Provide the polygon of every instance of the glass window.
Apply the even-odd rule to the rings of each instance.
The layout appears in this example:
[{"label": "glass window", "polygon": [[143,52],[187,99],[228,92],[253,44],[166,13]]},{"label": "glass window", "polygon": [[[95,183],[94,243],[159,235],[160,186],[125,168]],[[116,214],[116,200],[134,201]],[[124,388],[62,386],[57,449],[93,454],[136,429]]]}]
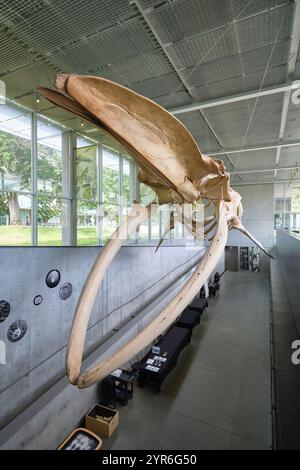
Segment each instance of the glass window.
[{"label": "glass window", "polygon": [[103,242],[105,243],[107,240],[120,224],[120,161],[119,154],[107,148],[103,147],[102,154],[103,173],[102,176],[103,195],[102,196],[103,200],[102,215],[102,230]]},{"label": "glass window", "polygon": [[[111,234],[120,224],[122,217],[126,215],[135,198],[136,189],[135,174],[135,162],[127,154],[121,156],[119,152],[106,147],[102,147],[102,168],[100,168],[100,155],[97,144],[84,137],[77,136],[75,155],[76,162],[75,177],[76,188],[71,188],[69,159],[73,149],[69,148],[74,137],[67,129],[41,115],[37,115],[37,140],[36,144],[37,154],[34,166],[36,173],[32,179],[32,160],[35,156],[32,152],[32,122],[33,112],[7,100],[0,108],[0,245],[30,245],[37,238],[37,245],[54,246],[67,244],[74,238],[71,230],[77,230],[77,245],[98,245],[100,239],[106,241]],[[156,215],[153,220],[152,236],[157,238],[159,234],[159,222]],[[73,205],[72,196],[76,196],[77,210],[77,224],[73,223],[74,218],[71,212]],[[149,239],[149,225],[147,221],[141,229],[142,237]],[[145,199],[148,194],[149,202],[156,198],[152,190],[145,187]],[[33,233],[35,225],[37,221],[37,234]],[[38,186],[32,186],[36,180]],[[34,207],[37,213],[31,212]]]},{"label": "glass window", "polygon": [[77,245],[99,245],[99,215],[98,186],[99,182],[97,161],[97,146],[87,141],[82,142],[77,139],[77,145],[82,146],[76,149],[76,174],[77,196]]},{"label": "glass window", "polygon": [[119,155],[108,149],[104,147],[102,152],[103,170],[103,201],[106,203],[115,204],[119,204],[120,179],[119,168]]},{"label": "glass window", "polygon": [[291,208],[292,212],[295,212],[300,213],[300,188],[293,188],[292,191],[292,199]]},{"label": "glass window", "polygon": [[135,182],[135,163],[130,159],[126,157],[123,157],[123,184],[122,193],[123,205],[128,207],[132,207],[133,202],[136,197],[135,192],[136,185]]},{"label": "glass window", "polygon": [[156,201],[156,194],[151,188],[146,185],[142,183],[139,184],[140,200],[143,205],[148,205],[148,204]]},{"label": "glass window", "polygon": [[67,229],[68,225],[68,216],[67,211],[68,205],[67,201],[59,198],[53,198],[43,195],[38,195],[38,208],[37,212],[38,228],[38,245],[45,246],[58,246],[63,245],[63,230]]},{"label": "glass window", "polygon": [[89,145],[89,146],[78,148],[76,150],[76,171],[77,193],[77,198],[81,200],[97,200],[97,145]]},{"label": "glass window", "polygon": [[[170,223],[171,211],[171,207],[167,204],[163,204],[165,205],[162,205],[160,210],[161,216],[161,223],[162,229],[161,227],[162,235],[164,235],[164,240],[170,240],[171,236]],[[165,234],[165,232],[168,228],[168,233]]]},{"label": "glass window", "polygon": [[23,191],[29,191],[31,187],[31,116],[16,108],[5,105],[1,105],[0,110],[0,189]]},{"label": "glass window", "polygon": [[10,192],[5,193],[0,193],[0,245],[4,245],[9,246],[18,245],[22,246],[27,245],[31,245],[31,216],[32,207],[31,196]]},{"label": "glass window", "polygon": [[51,122],[41,118],[39,118],[37,122],[37,135],[38,139],[37,152],[37,189],[38,193],[41,193],[55,195],[61,195],[62,191],[62,130]]},{"label": "glass window", "polygon": [[91,201],[78,200],[77,205],[77,245],[99,245],[99,205],[98,201]]},{"label": "glass window", "polygon": [[278,212],[284,211],[284,198],[276,198],[275,201],[275,211]]},{"label": "glass window", "polygon": [[153,212],[150,219],[151,223],[151,240],[158,240],[160,237],[160,226],[159,228],[160,222],[160,214],[158,210],[154,211],[156,212]]},{"label": "glass window", "polygon": [[118,205],[110,204],[107,203],[102,206],[102,216],[103,238],[103,242],[105,243],[115,230],[116,230],[120,223],[119,210],[119,206]]},{"label": "glass window", "polygon": [[283,214],[281,213],[275,213],[274,216],[274,229],[281,228],[283,223]]},{"label": "glass window", "polygon": [[124,158],[123,159],[123,179],[122,198],[123,206],[127,207],[131,207],[133,197],[131,189],[131,163],[128,159]]},{"label": "glass window", "polygon": [[143,241],[149,240],[150,238],[150,225],[148,221],[146,221],[141,224],[140,225],[138,229],[138,238],[142,240]]},{"label": "glass window", "polygon": [[31,114],[14,105],[2,104],[0,107],[0,245],[31,245],[31,196],[22,193],[23,191],[28,192],[31,190]]}]

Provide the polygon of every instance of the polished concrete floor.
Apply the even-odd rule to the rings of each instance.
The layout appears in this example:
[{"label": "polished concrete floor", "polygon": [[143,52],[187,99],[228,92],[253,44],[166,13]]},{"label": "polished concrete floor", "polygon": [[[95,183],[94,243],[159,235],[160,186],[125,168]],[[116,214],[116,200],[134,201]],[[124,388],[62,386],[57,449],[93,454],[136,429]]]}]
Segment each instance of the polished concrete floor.
[{"label": "polished concrete floor", "polygon": [[140,389],[135,387],[133,400],[125,407],[120,409],[120,426],[112,437],[104,443],[104,448],[119,449],[266,449],[271,447],[272,441],[271,409],[270,356],[269,330],[270,326],[269,289],[269,276],[262,273],[227,272],[221,279],[221,290],[215,299],[210,299],[208,308],[199,325],[195,328],[191,342],[182,353],[176,367],[164,382],[161,393],[156,394],[149,388]]}]

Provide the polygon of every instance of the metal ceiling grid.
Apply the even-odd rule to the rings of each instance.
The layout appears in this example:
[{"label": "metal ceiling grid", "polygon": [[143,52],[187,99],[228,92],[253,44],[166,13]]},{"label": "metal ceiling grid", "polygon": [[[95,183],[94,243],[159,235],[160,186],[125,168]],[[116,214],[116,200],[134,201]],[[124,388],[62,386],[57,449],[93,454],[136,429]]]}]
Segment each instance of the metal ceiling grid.
[{"label": "metal ceiling grid", "polygon": [[161,78],[151,78],[153,79],[143,81],[138,83],[135,83],[131,85],[131,89],[132,89],[138,93],[145,96],[149,98],[153,98],[161,96],[164,96],[169,93],[168,89],[165,85],[160,79]]},{"label": "metal ceiling grid", "polygon": [[179,91],[175,93],[172,93],[172,97],[170,99],[170,94],[166,95],[156,98],[154,98],[155,101],[162,106],[165,106],[165,103],[168,103],[168,106],[173,107],[187,106],[188,105],[192,103],[192,99],[188,96],[186,92],[181,92]]},{"label": "metal ceiling grid", "polygon": [[1,59],[0,68],[0,76],[6,72],[16,67],[17,63],[19,68],[21,66],[31,62],[34,60],[34,55],[27,49],[20,47],[20,44],[13,42],[3,31],[0,35],[0,55]]},{"label": "metal ceiling grid", "polygon": [[104,66],[114,63],[123,62],[137,56],[140,53],[147,53],[154,50],[156,45],[149,34],[145,30],[141,22],[136,20],[130,22],[125,25],[118,25],[77,44],[51,56],[51,60],[53,64],[63,69],[63,63],[73,67],[75,73],[79,67],[82,73],[90,73]]},{"label": "metal ceiling grid", "polygon": [[298,164],[300,167],[300,146],[296,146],[294,147],[284,147],[281,149],[280,166],[285,167],[296,165]]},{"label": "metal ceiling grid", "polygon": [[[292,99],[291,99],[288,110],[287,119],[285,127],[285,131],[283,136],[283,140],[286,141],[296,140],[300,140],[300,103],[298,104],[293,104]],[[299,93],[296,95],[299,96]]]},{"label": "metal ceiling grid", "polygon": [[[198,86],[202,84],[209,86],[210,83],[218,82],[222,77],[222,80],[233,78],[243,77],[249,74],[261,71],[261,76],[262,78],[269,59],[272,47],[271,45],[237,55],[225,57],[221,59],[201,64],[194,72],[192,67],[188,68],[184,73],[187,81],[190,86]],[[288,60],[289,48],[289,40],[276,44],[269,66],[271,68],[275,66],[286,65]]]},{"label": "metal ceiling grid", "polygon": [[146,9],[147,8],[158,8],[164,4],[166,4],[170,1],[168,0],[140,0],[140,3],[142,7]]},{"label": "metal ceiling grid", "polygon": [[[169,99],[170,93],[172,93],[174,89],[178,89],[182,88],[181,83],[176,73],[175,72],[163,75],[158,77],[131,84],[130,88],[139,93],[148,97],[152,99],[156,99],[161,97],[165,97],[165,100],[161,103],[166,103]],[[185,101],[186,103],[188,99],[188,94],[184,93],[186,97]],[[171,101],[169,101],[169,106]],[[174,103],[173,99],[172,103]]]},{"label": "metal ceiling grid", "polygon": [[235,154],[229,155],[234,165],[236,170],[241,170],[267,169],[271,169],[275,167],[276,155],[276,149],[272,150],[266,150],[258,152],[253,151],[251,152],[246,152],[239,154]]},{"label": "metal ceiling grid", "polygon": [[[294,5],[291,3],[282,8],[277,8],[267,11],[263,14],[257,15],[241,20],[236,23],[236,31],[238,38],[239,49],[243,51],[263,46],[269,43],[273,43],[277,35],[279,41],[290,36],[293,16]],[[282,24],[281,25],[282,15],[285,13]],[[280,31],[278,31],[281,23]]]},{"label": "metal ceiling grid", "polygon": [[55,106],[53,105],[52,105],[40,96],[39,97],[39,103],[37,103],[36,99],[37,95],[34,93],[32,94],[27,94],[20,98],[18,98],[17,102],[23,106],[35,111],[46,110]]},{"label": "metal ceiling grid", "polygon": [[39,0],[23,1],[21,2],[17,0],[1,0],[0,3],[1,14],[0,17],[0,21],[7,26],[14,26],[25,21],[33,15],[39,12],[48,6],[46,0]]},{"label": "metal ceiling grid", "polygon": [[[202,65],[213,60],[222,59],[226,57],[237,56],[243,63],[245,53],[261,48],[271,48],[278,31],[282,15],[283,9],[275,9],[255,17],[251,17],[236,23],[235,28],[232,28],[226,32],[228,25],[222,28],[198,35],[168,46],[168,50],[177,66],[181,68],[189,67],[198,64],[201,58],[205,58]],[[280,42],[289,38],[293,14],[292,5],[286,7],[287,11],[277,40]]]},{"label": "metal ceiling grid", "polygon": [[52,86],[54,79],[55,75],[55,71],[45,66],[38,63],[34,63],[26,67],[15,71],[4,77],[6,84],[8,97],[18,98],[28,93],[33,93],[37,86],[41,85],[48,86]]},{"label": "metal ceiling grid", "polygon": [[206,153],[211,149],[221,149],[215,137],[206,124],[200,113],[197,111],[177,116],[182,123],[187,127],[198,144],[202,152]]},{"label": "metal ceiling grid", "polygon": [[54,48],[60,47],[76,41],[82,35],[89,35],[105,29],[133,15],[133,10],[128,1],[120,0],[89,0],[88,4],[85,0],[49,0],[39,3],[43,4],[43,7],[34,11],[29,14],[31,1],[23,0],[22,4],[28,7],[26,17],[19,12],[20,1],[15,1],[2,2],[1,16],[8,19],[18,17],[19,21],[13,21],[13,25],[9,27],[9,31],[30,47],[39,53],[47,53]]},{"label": "metal ceiling grid", "polygon": [[167,74],[173,71],[163,57],[161,53],[158,51],[153,53],[141,54],[136,56],[126,61],[115,64],[109,67],[101,68],[97,71],[99,75],[122,84],[131,84],[141,82],[153,78],[157,78],[158,76]]},{"label": "metal ceiling grid", "polygon": [[7,96],[16,98],[17,100],[23,95],[30,93],[35,93],[36,88],[40,85],[46,86],[48,87],[53,85],[55,75],[55,71],[48,68],[47,67],[37,63],[35,63],[21,70],[17,70],[11,73],[5,77]]},{"label": "metal ceiling grid", "polygon": [[230,175],[230,185],[233,186],[236,184],[241,183],[241,180],[238,175]]},{"label": "metal ceiling grid", "polygon": [[242,177],[243,183],[258,183],[268,181],[268,182],[272,182],[274,178],[274,172],[270,171],[271,172],[255,173],[243,174]]},{"label": "metal ceiling grid", "polygon": [[180,41],[177,43],[170,44],[167,49],[178,68],[184,68],[196,65],[204,57],[203,65],[204,64],[209,61],[223,58],[225,56],[233,55],[238,52],[238,47],[234,33],[231,29],[224,35],[226,27],[216,30]]},{"label": "metal ceiling grid", "polygon": [[[226,148],[237,147],[241,144],[249,122],[255,102],[255,98],[242,102],[237,102],[203,110],[204,114],[212,125],[216,132],[219,136]],[[249,130],[243,146],[261,143],[277,141],[279,130],[283,95],[282,93],[275,96],[265,96],[258,99]]]},{"label": "metal ceiling grid", "polygon": [[284,171],[279,171],[277,174],[277,180],[279,180],[290,181],[295,173],[296,173],[296,170],[286,170]]},{"label": "metal ceiling grid", "polygon": [[[211,0],[208,2],[204,0],[177,0],[167,3],[149,13],[149,17],[164,44],[181,40],[187,37],[218,28],[230,23],[241,14],[240,18],[245,17],[275,6],[276,0],[254,0],[246,7],[247,3],[243,0],[232,0],[224,2],[224,0]],[[289,3],[283,1],[282,4]]]},{"label": "metal ceiling grid", "polygon": [[[220,76],[217,82],[193,88],[193,94],[199,102],[215,98],[227,96],[231,96],[236,94],[259,89],[261,84],[264,73],[264,70],[253,72],[243,76],[235,77],[224,80]],[[284,82],[286,73],[286,65],[280,65],[282,66],[272,67],[267,73],[264,82],[264,88]]]},{"label": "metal ceiling grid", "polygon": [[55,107],[57,106],[50,106],[48,102],[48,106],[49,107],[45,108],[41,106],[39,111],[42,115],[47,117],[52,120],[62,123],[65,121],[70,120],[71,118],[75,119],[74,115],[73,115],[69,112],[61,108]]}]

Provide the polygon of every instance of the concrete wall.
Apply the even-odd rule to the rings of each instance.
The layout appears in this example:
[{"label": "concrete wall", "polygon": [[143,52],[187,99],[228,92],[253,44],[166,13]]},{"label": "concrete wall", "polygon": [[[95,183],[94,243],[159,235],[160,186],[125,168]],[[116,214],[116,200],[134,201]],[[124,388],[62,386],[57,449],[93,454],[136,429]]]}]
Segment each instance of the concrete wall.
[{"label": "concrete wall", "polygon": [[[249,185],[232,187],[241,194],[244,213],[242,220],[245,226],[268,250],[272,250],[274,246],[273,212],[274,202],[274,185],[270,184],[264,185]],[[245,236],[236,230],[231,230],[229,234],[227,245],[230,246],[255,246],[253,242]],[[260,271],[269,272],[269,257],[260,251]]]},{"label": "concrete wall", "polygon": [[297,329],[298,335],[300,335],[300,257],[300,236],[295,234],[290,234],[289,232],[282,230],[277,230],[276,234],[277,242],[277,248],[276,252],[280,268],[284,281],[285,288],[287,293],[289,304],[294,317],[295,324]]},{"label": "concrete wall", "polygon": [[[0,337],[6,344],[7,365],[1,365],[0,394],[0,448],[55,448],[68,432],[76,426],[80,419],[99,395],[97,386],[81,391],[67,384],[64,374],[64,360],[67,341],[76,304],[87,274],[98,252],[98,247],[84,248],[1,248],[0,253],[0,298],[11,303],[11,312],[8,318],[0,324]],[[183,247],[163,247],[154,255],[154,247],[124,246],[109,270],[99,291],[89,325],[85,353],[86,358],[85,365],[91,364],[103,354],[107,354],[110,347],[115,348],[124,337],[123,330],[127,328],[127,334],[136,334],[148,318],[143,318],[139,321],[140,312],[145,312],[148,316],[158,313],[161,308],[168,303],[184,281],[190,270],[202,256],[203,250],[188,250]],[[6,336],[9,325],[16,319],[26,320],[28,327],[27,333],[22,340],[16,343],[8,342]],[[58,269],[62,275],[60,283],[54,290],[46,287],[45,278],[50,269]],[[73,284],[73,295],[64,301],[59,298],[59,288],[65,281]],[[39,294],[43,296],[43,302],[38,306],[33,305],[33,298]],[[216,269],[223,272],[224,264],[223,257]],[[118,334],[112,330],[122,328]]]},{"label": "concrete wall", "polygon": [[[270,184],[264,185],[259,185],[238,186],[234,188],[242,197],[242,203],[244,211],[243,222],[245,226],[265,247],[269,249],[273,247],[274,243],[273,217],[274,197],[274,185]],[[232,230],[229,235],[228,242],[227,244],[233,246],[255,246],[247,237],[235,230]]]}]

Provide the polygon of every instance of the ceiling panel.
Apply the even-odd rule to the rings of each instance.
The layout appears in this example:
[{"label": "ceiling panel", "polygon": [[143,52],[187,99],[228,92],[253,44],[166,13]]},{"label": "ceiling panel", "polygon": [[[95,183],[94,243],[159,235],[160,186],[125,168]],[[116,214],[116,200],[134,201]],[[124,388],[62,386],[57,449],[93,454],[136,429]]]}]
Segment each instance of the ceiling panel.
[{"label": "ceiling panel", "polygon": [[276,157],[276,149],[272,150],[256,151],[245,152],[238,154],[230,154],[230,157],[236,169],[236,170],[257,169],[266,169],[275,167]]},{"label": "ceiling panel", "polygon": [[117,23],[117,22],[133,15],[133,9],[127,1],[121,0],[115,0],[111,1],[107,0],[89,0],[88,4],[85,0],[76,0],[75,5],[73,0],[43,0],[39,1],[25,0],[21,2],[17,0],[1,1],[2,6],[0,16],[5,25],[9,27],[11,33],[21,41],[25,43],[39,53],[44,53],[55,48],[72,43],[74,40],[82,35],[89,35],[98,31],[102,31]]},{"label": "ceiling panel", "polygon": [[[257,74],[258,79],[255,84],[259,87],[264,79],[264,87],[269,77],[264,78],[266,65],[268,62],[271,50],[271,45],[237,55],[228,57],[207,63],[201,64],[198,68],[190,67],[184,71],[184,75],[187,81],[190,86],[200,86],[204,84],[209,86],[222,80],[244,78],[244,83],[247,75]],[[289,49],[289,41],[287,40],[277,44],[269,64],[268,71],[275,67],[285,65],[285,69],[288,61]]]},{"label": "ceiling panel", "polygon": [[[136,83],[173,72],[169,65],[164,59],[160,52],[154,52],[135,56],[128,60],[99,70],[98,75],[122,84],[131,84]],[[155,94],[155,87],[152,92]]]},{"label": "ceiling panel", "polygon": [[155,44],[151,37],[146,31],[140,20],[134,20],[126,24],[113,26],[110,29],[90,37],[86,37],[80,41],[70,45],[69,47],[62,47],[60,51],[54,52],[51,56],[51,62],[56,66],[64,70],[65,66],[72,67],[74,72],[87,73],[92,73],[107,65],[129,60],[141,53],[146,53],[155,49]]},{"label": "ceiling panel", "polygon": [[[268,58],[275,39],[278,41],[272,56],[273,62],[278,62],[281,51],[280,43],[288,41],[290,35],[293,9],[291,5],[285,9],[275,9],[262,14],[239,21],[230,30],[227,24],[222,28],[205,33],[201,33],[197,35],[169,45],[167,49],[175,63],[177,67],[189,67],[200,63],[202,67],[207,62],[220,59],[235,57],[243,63],[253,66],[253,60],[251,56],[256,53],[252,52],[257,50],[261,59],[266,63],[265,58]],[[280,30],[278,31],[284,11],[285,15]],[[258,63],[254,60],[254,66],[257,68]]]},{"label": "ceiling panel", "polygon": [[292,177],[297,175],[297,174],[296,170],[287,170],[283,171],[278,171],[276,180],[281,180],[290,181]]},{"label": "ceiling panel", "polygon": [[164,43],[175,42],[183,39],[187,37],[218,28],[231,22],[238,17],[239,19],[269,8],[276,4],[276,0],[254,0],[246,3],[242,0],[231,0],[224,2],[224,0],[211,0],[208,2],[204,0],[178,0],[176,1],[166,2],[149,14],[149,17],[156,30]]},{"label": "ceiling panel", "polygon": [[[264,70],[259,70],[261,71],[251,72],[244,76],[242,75],[233,78],[223,79],[221,75],[217,82],[193,88],[193,93],[197,98],[198,101],[212,99],[227,96],[231,96],[236,94],[255,90],[259,90],[260,86],[261,86],[264,74]],[[273,67],[268,70],[264,80],[263,87],[268,87],[279,84],[284,83],[286,74],[286,65],[280,65],[282,66]],[[200,71],[196,73],[202,73]]]},{"label": "ceiling panel", "polygon": [[182,92],[178,91],[176,93],[172,92],[172,95],[168,94],[154,99],[157,103],[164,107],[170,108],[174,108],[184,106],[186,106],[192,103],[192,99],[191,99],[190,95],[185,92],[181,91]]},{"label": "ceiling panel", "polygon": [[211,148],[217,149],[221,149],[215,138],[213,134],[209,129],[206,124],[201,115],[198,111],[192,112],[177,116],[180,120],[189,130],[199,146],[202,152],[207,153]]},{"label": "ceiling panel", "polygon": [[243,174],[242,177],[242,182],[245,183],[256,183],[258,184],[262,182],[272,182],[274,179],[274,172],[272,171],[268,172],[259,173]]},{"label": "ceiling panel", "polygon": [[281,149],[280,158],[280,166],[286,166],[299,164],[300,166],[300,144],[299,146],[291,147],[284,147]]},{"label": "ceiling panel", "polygon": [[[283,141],[291,141],[295,140],[300,141],[300,95],[299,91],[294,90],[292,93],[290,102],[288,112]],[[293,102],[293,93],[295,93],[295,97],[298,99],[299,103],[295,102],[295,105]]]},{"label": "ceiling panel", "polygon": [[257,101],[253,99],[205,109],[203,110],[205,115],[222,142],[225,148],[233,148],[259,144],[278,140],[279,131],[283,98],[283,94],[278,94],[260,97]]},{"label": "ceiling panel", "polygon": [[4,78],[6,85],[6,89],[8,97],[12,97],[14,98],[19,97],[27,93],[31,93],[35,91],[37,86],[41,85],[46,86],[51,86],[53,85],[56,72],[48,66],[41,64],[37,63],[33,63],[21,69],[21,71],[17,70],[11,73]]}]

